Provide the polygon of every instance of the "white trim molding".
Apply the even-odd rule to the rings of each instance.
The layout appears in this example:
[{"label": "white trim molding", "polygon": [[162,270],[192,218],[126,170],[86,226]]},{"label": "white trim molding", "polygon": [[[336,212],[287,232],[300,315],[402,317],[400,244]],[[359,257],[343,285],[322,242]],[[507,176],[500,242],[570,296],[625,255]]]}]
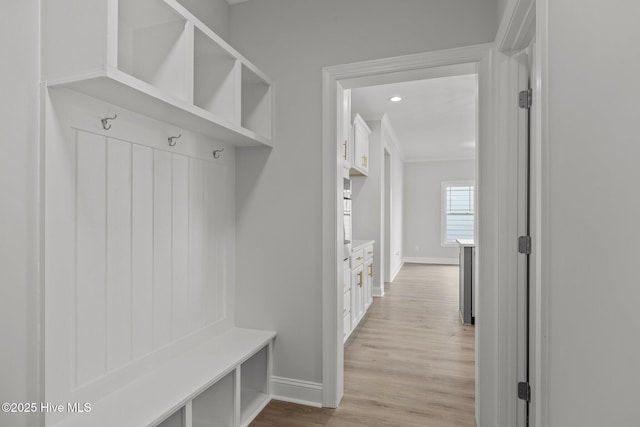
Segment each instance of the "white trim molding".
[{"label": "white trim molding", "polygon": [[403,263],[432,264],[445,265],[459,265],[459,258],[448,258],[426,257],[404,257]]},{"label": "white trim molding", "polygon": [[272,376],[272,399],[315,407],[322,407],[322,384],[318,383],[282,377]]},{"label": "white trim molding", "polygon": [[530,42],[535,32],[536,20],[536,0],[508,0],[507,5],[495,38],[498,50],[502,52],[516,51],[526,48]]}]

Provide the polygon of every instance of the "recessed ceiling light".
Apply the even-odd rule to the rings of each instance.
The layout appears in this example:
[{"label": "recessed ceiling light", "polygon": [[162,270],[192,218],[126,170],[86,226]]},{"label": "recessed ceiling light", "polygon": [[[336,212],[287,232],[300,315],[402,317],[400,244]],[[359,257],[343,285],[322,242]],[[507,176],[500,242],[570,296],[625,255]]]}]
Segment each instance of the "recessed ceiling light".
[{"label": "recessed ceiling light", "polygon": [[402,100],[403,99],[399,96],[394,96],[388,99],[392,102],[398,102]]}]

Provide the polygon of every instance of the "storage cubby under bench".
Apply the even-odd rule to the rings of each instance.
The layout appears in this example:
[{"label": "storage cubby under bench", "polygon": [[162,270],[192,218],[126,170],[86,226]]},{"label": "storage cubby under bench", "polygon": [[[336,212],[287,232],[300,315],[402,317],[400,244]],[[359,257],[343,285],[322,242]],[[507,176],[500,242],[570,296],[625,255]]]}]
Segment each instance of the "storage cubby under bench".
[{"label": "storage cubby under bench", "polygon": [[174,358],[169,362],[92,404],[90,412],[79,413],[65,419],[55,427],[84,427],[88,425],[104,427],[127,426],[192,427],[214,426],[219,427],[246,427],[271,400],[272,348],[275,332],[235,327]]}]

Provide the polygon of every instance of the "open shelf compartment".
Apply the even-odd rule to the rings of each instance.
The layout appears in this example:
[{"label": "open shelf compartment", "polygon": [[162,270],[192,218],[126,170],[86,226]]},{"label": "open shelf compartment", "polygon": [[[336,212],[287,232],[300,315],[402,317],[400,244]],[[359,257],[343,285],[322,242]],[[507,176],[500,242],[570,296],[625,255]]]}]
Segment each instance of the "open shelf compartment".
[{"label": "open shelf compartment", "polygon": [[235,370],[229,373],[222,378],[196,397],[192,402],[192,427],[234,427],[234,407],[235,385]]},{"label": "open shelf compartment", "polygon": [[118,69],[182,100],[190,100],[192,74],[190,62],[191,43],[186,19],[163,1],[153,0],[119,0],[118,7]]},{"label": "open shelf compartment", "polygon": [[270,395],[268,377],[270,372],[269,365],[269,346],[265,346],[240,365],[241,389],[240,407],[241,409],[241,425],[247,425],[268,402]]},{"label": "open shelf compartment", "polygon": [[168,417],[163,421],[156,427],[186,427],[185,407],[183,407]]},{"label": "open shelf compartment", "polygon": [[272,85],[255,71],[243,63],[241,74],[241,126],[254,132],[263,137],[270,139],[272,138]]},{"label": "open shelf compartment", "polygon": [[198,28],[196,26],[194,36],[194,87],[193,91],[194,105],[235,124],[240,125],[240,98],[239,94],[240,78],[237,68],[239,61]]}]

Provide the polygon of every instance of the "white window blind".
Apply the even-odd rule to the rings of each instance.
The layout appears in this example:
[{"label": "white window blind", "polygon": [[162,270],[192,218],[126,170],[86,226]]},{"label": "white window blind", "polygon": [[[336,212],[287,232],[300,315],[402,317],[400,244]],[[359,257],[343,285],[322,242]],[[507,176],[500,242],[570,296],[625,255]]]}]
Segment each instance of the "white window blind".
[{"label": "white window blind", "polygon": [[467,184],[443,183],[443,244],[455,244],[457,239],[474,239],[474,219],[475,215],[474,208],[474,184]]}]

